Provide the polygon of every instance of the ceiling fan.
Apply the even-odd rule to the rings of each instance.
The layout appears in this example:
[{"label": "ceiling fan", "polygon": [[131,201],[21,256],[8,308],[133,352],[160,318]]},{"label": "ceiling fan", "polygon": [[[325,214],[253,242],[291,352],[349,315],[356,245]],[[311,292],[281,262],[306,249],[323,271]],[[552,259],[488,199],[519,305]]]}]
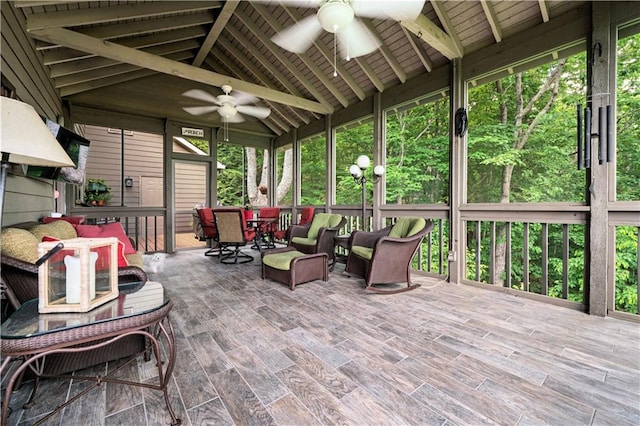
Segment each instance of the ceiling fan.
[{"label": "ceiling fan", "polygon": [[363,23],[358,17],[384,19],[391,19],[399,21],[416,19],[421,12],[424,4],[424,0],[380,0],[376,1],[366,0],[280,0],[280,4],[311,8],[319,7],[317,13],[301,20],[292,26],[280,32],[273,37],[272,41],[284,49],[296,53],[302,53],[308,50],[323,30],[334,34],[334,57],[335,51],[336,37],[340,50],[340,55],[348,60],[352,58],[368,54],[376,50],[380,45],[380,41]]},{"label": "ceiling fan", "polygon": [[231,96],[232,87],[229,85],[222,85],[221,88],[225,94],[215,96],[203,90],[197,89],[192,89],[185,92],[181,95],[214,105],[183,107],[183,110],[193,115],[203,115],[217,111],[221,117],[223,122],[224,140],[228,141],[228,123],[238,123],[246,121],[243,114],[249,116],[263,119],[269,116],[271,112],[270,108],[249,105],[247,104],[256,103],[259,99],[253,95],[242,92],[236,91]]},{"label": "ceiling fan", "polygon": [[197,89],[188,90],[182,95],[200,101],[215,104],[213,105],[185,107],[183,109],[190,114],[195,115],[202,115],[216,111],[227,122],[237,123],[245,121],[243,114],[261,119],[268,117],[271,111],[269,108],[249,105],[246,104],[256,103],[259,99],[252,95],[242,92],[235,91],[234,95],[230,95],[232,88],[230,85],[223,85],[221,88],[225,94],[215,96],[203,90]]}]

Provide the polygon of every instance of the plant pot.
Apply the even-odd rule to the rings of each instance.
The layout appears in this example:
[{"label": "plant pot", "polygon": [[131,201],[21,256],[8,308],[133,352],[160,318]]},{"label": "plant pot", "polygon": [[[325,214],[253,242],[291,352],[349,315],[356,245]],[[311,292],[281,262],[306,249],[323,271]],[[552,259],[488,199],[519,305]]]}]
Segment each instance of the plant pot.
[{"label": "plant pot", "polygon": [[98,200],[97,203],[98,206],[102,206],[106,205],[106,201],[104,200]]}]

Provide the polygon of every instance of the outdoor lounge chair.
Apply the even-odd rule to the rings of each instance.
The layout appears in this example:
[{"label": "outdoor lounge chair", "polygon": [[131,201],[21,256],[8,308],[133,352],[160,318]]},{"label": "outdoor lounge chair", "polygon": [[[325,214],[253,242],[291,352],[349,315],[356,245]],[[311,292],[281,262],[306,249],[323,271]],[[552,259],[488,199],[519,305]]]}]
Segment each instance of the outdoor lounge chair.
[{"label": "outdoor lounge chair", "polygon": [[213,212],[215,220],[215,224],[218,236],[217,236],[220,249],[219,258],[221,263],[229,264],[234,263],[246,263],[252,261],[253,257],[247,254],[241,252],[241,247],[245,246],[247,242],[255,237],[255,231],[246,229],[246,222],[244,218],[244,211],[241,209],[226,209],[222,210],[216,209]]},{"label": "outdoor lounge chair", "polygon": [[304,225],[294,225],[290,227],[290,236],[289,245],[301,252],[306,254],[327,253],[329,262],[332,268],[335,262],[334,241],[334,237],[342,227],[346,224],[346,219],[339,214],[320,213],[315,215],[311,223]]},{"label": "outdoor lounge chair", "polygon": [[[352,234],[351,245],[345,269],[346,273],[363,277],[366,284],[366,290],[378,293],[392,294],[412,290],[420,286],[420,284],[412,284],[410,278],[411,261],[425,235],[433,229],[434,223],[421,218],[403,217],[398,219],[394,225],[375,232],[369,232],[357,231]],[[379,284],[390,284],[407,282],[407,287],[396,288],[387,290],[373,286]]]}]

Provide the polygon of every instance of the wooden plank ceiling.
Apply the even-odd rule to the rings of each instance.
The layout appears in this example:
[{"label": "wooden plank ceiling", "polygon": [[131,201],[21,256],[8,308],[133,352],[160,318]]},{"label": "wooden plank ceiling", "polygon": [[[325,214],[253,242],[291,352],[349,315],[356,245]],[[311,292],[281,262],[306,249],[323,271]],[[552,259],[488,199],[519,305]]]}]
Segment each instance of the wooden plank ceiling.
[{"label": "wooden plank ceiling", "polygon": [[261,99],[256,105],[271,108],[271,114],[263,120],[255,119],[230,126],[280,135],[329,113],[345,108],[378,92],[388,91],[410,79],[426,77],[434,69],[447,64],[451,60],[495,43],[555,17],[584,3],[542,0],[534,1],[489,1],[432,0],[425,2],[421,13],[415,21],[401,23],[392,20],[362,19],[383,44],[373,53],[348,60],[338,58],[334,77],[334,42],[332,34],[324,31],[311,48],[300,55],[286,51],[270,40],[276,33],[317,12],[315,8],[294,7],[271,1],[25,1],[15,1],[15,6],[24,13],[28,33],[36,40],[36,44],[62,98],[76,105],[219,127],[221,118],[216,112],[197,117],[187,114],[181,107],[201,104],[182,95],[186,90],[197,88],[205,90],[215,96],[222,94],[220,86],[228,83],[233,89],[253,94]]}]

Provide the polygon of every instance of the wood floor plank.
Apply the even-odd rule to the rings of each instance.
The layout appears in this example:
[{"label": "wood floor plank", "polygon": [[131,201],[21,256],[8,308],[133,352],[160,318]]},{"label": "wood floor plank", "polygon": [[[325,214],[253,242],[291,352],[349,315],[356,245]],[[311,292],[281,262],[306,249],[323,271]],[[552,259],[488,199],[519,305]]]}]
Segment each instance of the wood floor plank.
[{"label": "wood floor plank", "polygon": [[248,425],[276,425],[274,420],[256,395],[236,369],[230,369],[214,375],[211,379],[224,405],[235,424]]},{"label": "wood floor plank", "polygon": [[293,345],[284,349],[283,352],[288,358],[295,362],[298,367],[324,387],[330,393],[337,398],[340,398],[354,390],[357,386],[351,381],[338,372],[333,368],[325,363],[319,358],[309,351],[297,345]]},{"label": "wood floor plank", "polygon": [[326,344],[318,339],[310,332],[300,327],[287,331],[287,333],[297,343],[311,352],[330,365],[335,368],[349,361],[351,359],[334,347]]},{"label": "wood floor plank", "polygon": [[369,393],[375,397],[377,401],[388,409],[393,411],[402,417],[408,422],[412,424],[435,425],[441,425],[446,422],[446,418],[439,414],[433,411],[428,407],[397,388],[383,379],[374,372],[356,362],[352,361],[340,367],[339,370],[353,381],[362,387]]},{"label": "wood floor plank", "polygon": [[[146,415],[143,403],[139,403],[124,410],[116,412],[105,417],[104,422],[104,426],[120,426],[141,425],[146,424]],[[139,401],[140,397],[135,399]]]},{"label": "wood floor plank", "polygon": [[278,425],[291,425],[320,426],[321,424],[306,407],[293,394],[290,393],[268,405],[267,409]]},{"label": "wood floor plank", "polygon": [[183,420],[183,424],[215,426],[231,426],[236,425],[219,398],[215,398],[202,404],[187,410],[189,423]]},{"label": "wood floor plank", "polygon": [[188,339],[193,349],[193,355],[199,364],[209,376],[233,367],[232,365],[225,353],[218,345],[211,335],[207,332],[203,332],[195,335]]},{"label": "wood floor plank", "polygon": [[351,424],[353,420],[346,415],[342,406],[339,401],[317,382],[298,367],[294,366],[276,373],[280,379],[317,419],[323,424],[327,424],[344,425]]},{"label": "wood floor plank", "polygon": [[243,378],[263,404],[266,405],[284,396],[288,391],[273,373],[271,373],[261,360],[249,349],[245,346],[242,346],[226,353],[236,370]]}]

